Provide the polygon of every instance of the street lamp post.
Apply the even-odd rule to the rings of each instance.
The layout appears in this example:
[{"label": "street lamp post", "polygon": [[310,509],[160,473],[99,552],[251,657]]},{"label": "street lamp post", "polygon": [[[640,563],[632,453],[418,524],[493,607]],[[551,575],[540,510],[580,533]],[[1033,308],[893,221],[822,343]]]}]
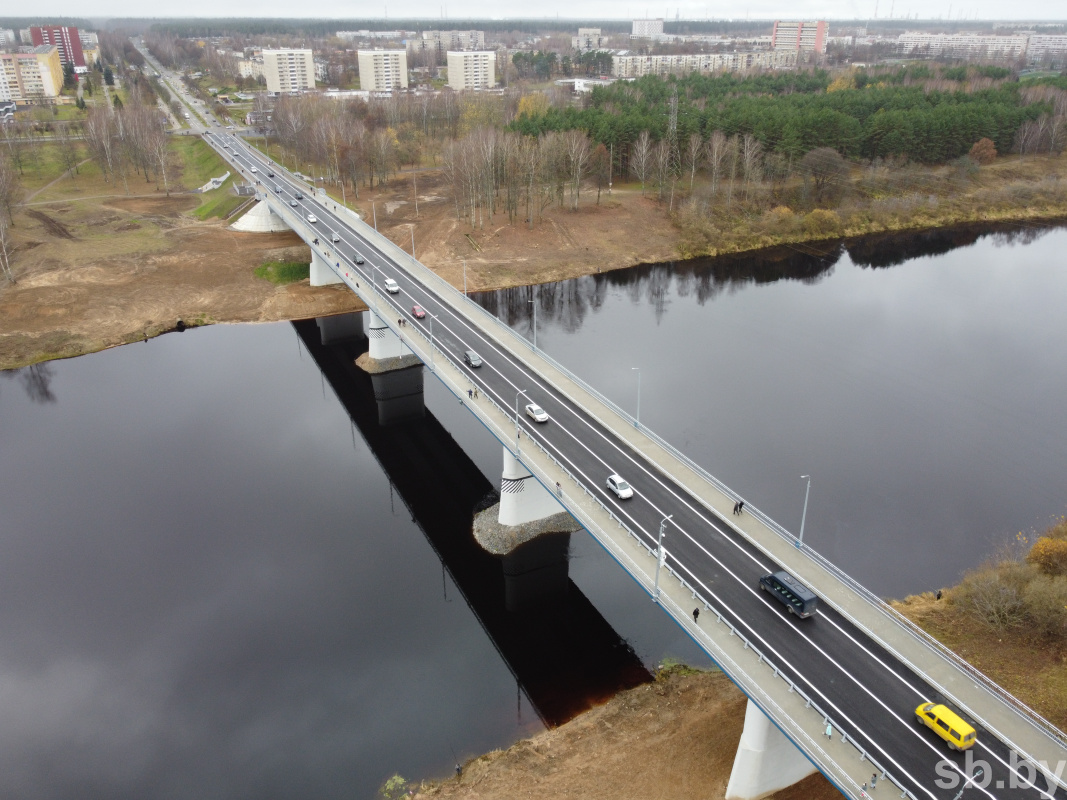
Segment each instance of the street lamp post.
[{"label": "street lamp post", "polygon": [[434,355],[433,321],[437,318],[434,314],[427,312],[427,313],[430,318],[429,328],[430,334],[430,349],[431,361],[430,368],[432,372],[435,366]]},{"label": "street lamp post", "polygon": [[811,482],[810,475],[802,475],[801,479],[807,479],[807,485],[805,494],[805,498],[802,515],[802,519],[799,536],[796,543],[796,548],[801,548],[803,543],[803,539],[806,516],[806,512],[810,490],[810,484]]},{"label": "street lamp post", "polygon": [[635,421],[635,427],[639,427],[640,423],[640,410],[641,388],[641,375],[640,368],[634,367],[631,370],[637,372],[637,405]]},{"label": "street lamp post", "polygon": [[466,267],[466,263],[464,258],[463,260],[463,276],[464,296],[467,297],[467,288]]},{"label": "street lamp post", "polygon": [[517,458],[519,452],[520,426],[519,403],[519,397],[522,395],[527,395],[527,399],[530,399],[527,394],[527,390],[519,390],[516,395],[515,406],[516,438],[516,446],[515,450]]},{"label": "street lamp post", "polygon": [[658,603],[660,597],[659,582],[660,570],[664,564],[665,558],[665,553],[663,547],[663,539],[665,535],[665,525],[674,515],[670,515],[663,518],[660,524],[659,530],[657,552],[657,563],[653,601]]},{"label": "street lamp post", "polygon": [[376,213],[376,206],[374,201],[372,201],[372,206],[373,222],[375,231],[377,232]]}]

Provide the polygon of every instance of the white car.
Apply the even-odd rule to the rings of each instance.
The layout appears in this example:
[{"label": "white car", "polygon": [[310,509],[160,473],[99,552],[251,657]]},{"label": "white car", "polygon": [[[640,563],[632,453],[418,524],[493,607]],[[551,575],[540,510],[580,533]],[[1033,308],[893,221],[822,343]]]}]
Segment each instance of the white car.
[{"label": "white car", "polygon": [[258,169],[257,168],[253,166],[250,171],[253,173],[258,173]]},{"label": "white car", "polygon": [[313,214],[308,214],[307,217],[307,221],[313,224],[318,222],[317,217]]},{"label": "white car", "polygon": [[618,499],[628,499],[632,497],[634,492],[632,488],[623,478],[616,474],[613,474],[608,477],[606,482],[607,488],[617,495]]},{"label": "white car", "polygon": [[384,284],[387,291],[392,294],[396,294],[400,292],[400,288],[396,281],[391,278],[387,278]]},{"label": "white car", "polygon": [[335,231],[332,235],[332,242],[337,243],[341,241],[341,239],[340,235],[336,232]]},{"label": "white car", "polygon": [[526,414],[534,420],[539,423],[547,422],[549,418],[546,412],[538,405],[534,403],[532,403],[525,406]]}]

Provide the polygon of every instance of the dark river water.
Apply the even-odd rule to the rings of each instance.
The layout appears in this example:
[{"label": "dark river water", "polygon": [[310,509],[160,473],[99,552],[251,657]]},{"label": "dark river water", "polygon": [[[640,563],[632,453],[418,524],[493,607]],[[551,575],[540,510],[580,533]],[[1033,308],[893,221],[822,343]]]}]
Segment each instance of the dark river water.
[{"label": "dark river water", "polygon": [[[0,377],[0,797],[367,798],[394,772],[411,778],[448,774],[456,760],[512,743],[647,675],[646,670],[668,656],[704,664],[703,656],[584,533],[573,536],[567,596],[534,610],[508,608],[499,563],[470,546],[470,513],[498,484],[502,449],[429,375],[425,381],[427,414],[418,420],[382,427],[369,380],[350,366],[361,342],[323,348],[314,323],[203,328]],[[813,475],[804,539],[882,595],[898,595],[949,584],[1019,531],[1038,531],[1067,506],[1067,448],[1063,407],[1067,389],[1067,230],[1026,230],[980,237],[965,231],[814,250],[810,246],[752,257],[645,267],[538,288],[538,344],[625,408],[637,409],[637,366],[641,376],[641,420],[793,531],[799,528],[805,483],[800,474]],[[531,289],[479,297],[523,334],[531,333]]]}]

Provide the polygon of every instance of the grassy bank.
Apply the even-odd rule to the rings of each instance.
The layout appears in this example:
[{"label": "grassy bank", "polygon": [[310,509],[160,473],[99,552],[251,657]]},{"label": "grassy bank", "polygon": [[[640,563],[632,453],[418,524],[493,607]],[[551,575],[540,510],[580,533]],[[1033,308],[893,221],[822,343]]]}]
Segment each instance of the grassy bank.
[{"label": "grassy bank", "polygon": [[306,262],[284,261],[269,261],[254,270],[255,277],[267,280],[276,285],[283,285],[309,279],[310,273],[310,263]]},{"label": "grassy bank", "polygon": [[985,564],[966,574],[958,585],[943,591],[940,601],[932,591],[894,603],[897,609],[1061,729],[1067,727],[1067,519],[1061,518],[1037,537],[1018,534],[1013,542]]}]

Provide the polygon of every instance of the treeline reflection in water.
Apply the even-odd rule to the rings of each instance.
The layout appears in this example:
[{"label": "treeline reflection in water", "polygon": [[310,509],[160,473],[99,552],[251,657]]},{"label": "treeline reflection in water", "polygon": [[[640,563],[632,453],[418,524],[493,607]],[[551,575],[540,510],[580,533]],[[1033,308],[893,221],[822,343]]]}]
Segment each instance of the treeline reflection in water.
[{"label": "treeline reflection in water", "polygon": [[683,297],[694,297],[701,306],[727,291],[735,291],[747,285],[766,284],[790,280],[813,285],[829,275],[844,256],[858,267],[877,269],[895,267],[917,258],[939,256],[988,238],[996,245],[1028,244],[1067,224],[1061,223],[1029,223],[978,224],[900,233],[876,234],[854,239],[802,243],[737,254],[637,266],[553,283],[470,294],[474,301],[512,327],[522,327],[528,336],[532,334],[535,301],[538,316],[571,333],[578,330],[591,312],[598,311],[610,291],[624,289],[633,303],[648,303],[655,309],[657,321],[663,316],[670,293]]}]

